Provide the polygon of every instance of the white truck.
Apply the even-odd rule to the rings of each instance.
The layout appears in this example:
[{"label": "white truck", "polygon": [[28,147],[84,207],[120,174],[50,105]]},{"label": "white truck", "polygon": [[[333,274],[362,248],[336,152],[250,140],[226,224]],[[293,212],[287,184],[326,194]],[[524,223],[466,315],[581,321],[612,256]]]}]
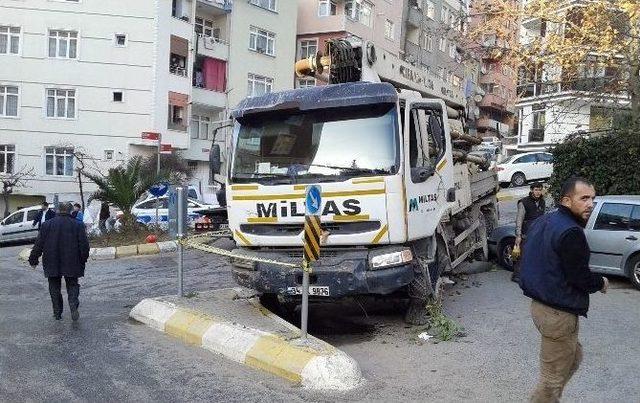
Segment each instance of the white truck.
[{"label": "white truck", "polygon": [[[425,323],[427,300],[439,291],[441,273],[450,271],[464,261],[487,258],[487,235],[497,222],[496,200],[497,182],[495,172],[482,169],[486,161],[466,154],[480,140],[464,134],[464,98],[460,90],[422,72],[383,50],[379,55],[371,43],[355,46],[344,40],[332,40],[327,45],[326,53],[296,63],[297,74],[324,75],[329,85],[266,94],[243,100],[233,112],[234,126],[226,172],[226,196],[229,226],[237,245],[236,254],[299,264],[302,258],[305,187],[313,183],[322,188],[321,224],[324,235],[320,260],[313,265],[310,290],[311,298],[326,299],[363,295],[405,296],[411,299],[405,320],[413,324]],[[301,291],[302,271],[254,260],[233,258],[233,276],[239,284],[259,291],[266,298],[277,298],[282,303],[297,303]],[[219,148],[212,147],[212,173],[220,174]]]}]

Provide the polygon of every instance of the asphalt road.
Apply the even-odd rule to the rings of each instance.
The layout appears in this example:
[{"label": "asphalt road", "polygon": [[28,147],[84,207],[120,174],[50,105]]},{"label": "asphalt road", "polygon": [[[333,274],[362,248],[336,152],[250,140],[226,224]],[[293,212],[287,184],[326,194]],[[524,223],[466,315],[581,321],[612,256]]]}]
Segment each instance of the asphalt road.
[{"label": "asphalt road", "polygon": [[[466,336],[456,341],[435,344],[418,340],[417,335],[424,329],[408,328],[402,323],[402,312],[397,302],[364,300],[311,306],[310,332],[336,345],[354,357],[360,364],[367,382],[359,389],[345,393],[317,393],[293,386],[275,377],[247,368],[195,347],[191,347],[128,319],[129,310],[142,298],[173,293],[176,289],[176,262],[173,256],[141,257],[91,263],[81,284],[81,319],[76,325],[72,323],[66,310],[62,321],[53,321],[45,278],[17,260],[17,254],[22,247],[0,247],[0,401],[219,401],[448,401],[508,402],[525,400],[537,377],[538,336],[529,317],[528,301],[502,270],[470,276],[447,289],[444,304],[446,313],[465,327]],[[585,349],[585,363],[566,390],[566,401],[603,402],[627,402],[640,396],[640,385],[636,378],[640,354],[635,341],[640,331],[640,293],[623,281],[614,281],[610,294],[594,294],[589,318],[581,322],[581,339]],[[187,292],[234,286],[225,261],[195,251],[186,254],[185,288]]]}]

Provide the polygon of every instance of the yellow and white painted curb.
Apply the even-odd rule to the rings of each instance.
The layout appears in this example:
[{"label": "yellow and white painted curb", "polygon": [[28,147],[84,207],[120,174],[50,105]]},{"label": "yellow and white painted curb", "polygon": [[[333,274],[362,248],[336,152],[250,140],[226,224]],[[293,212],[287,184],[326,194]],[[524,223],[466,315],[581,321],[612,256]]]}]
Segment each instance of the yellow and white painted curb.
[{"label": "yellow and white painted curb", "polygon": [[326,390],[349,390],[361,385],[362,377],[358,364],[347,354],[314,337],[309,336],[309,342],[304,343],[298,338],[290,339],[274,334],[223,320],[192,310],[180,307],[171,302],[158,299],[144,299],[131,310],[130,317],[155,329],[175,337],[189,344],[196,345],[239,363],[271,373],[311,389]]},{"label": "yellow and white painted curb", "polygon": [[[150,243],[114,247],[94,248],[90,248],[89,259],[92,260],[111,260],[121,258],[136,256],[143,256],[156,254],[173,252],[177,250],[177,245],[176,241],[162,241],[164,242]],[[18,256],[19,260],[27,261],[29,257],[32,248],[26,248],[21,250]]]}]

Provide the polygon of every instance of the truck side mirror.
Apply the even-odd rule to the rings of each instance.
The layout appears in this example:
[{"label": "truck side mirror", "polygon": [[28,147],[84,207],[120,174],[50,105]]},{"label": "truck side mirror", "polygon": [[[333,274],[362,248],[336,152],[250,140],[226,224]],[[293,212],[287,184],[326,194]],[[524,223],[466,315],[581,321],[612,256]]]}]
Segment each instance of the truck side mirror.
[{"label": "truck side mirror", "polygon": [[411,177],[413,183],[420,183],[424,182],[431,177],[435,173],[435,169],[432,167],[416,167],[411,169]]},{"label": "truck side mirror", "polygon": [[210,171],[212,176],[220,173],[221,167],[221,153],[220,144],[212,144],[209,156]]}]

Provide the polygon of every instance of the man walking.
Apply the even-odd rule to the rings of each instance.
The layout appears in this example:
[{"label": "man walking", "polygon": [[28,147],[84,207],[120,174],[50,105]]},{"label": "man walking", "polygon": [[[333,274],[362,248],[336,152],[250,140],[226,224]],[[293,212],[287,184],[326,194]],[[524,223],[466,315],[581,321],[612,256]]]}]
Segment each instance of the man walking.
[{"label": "man walking", "polygon": [[[530,185],[530,192],[528,196],[518,201],[517,205],[516,228],[516,236],[514,248],[515,247],[522,249],[522,240],[526,238],[526,233],[531,223],[536,219],[544,214],[546,206],[544,198],[542,197],[543,185],[539,181]],[[520,259],[514,261],[513,272],[511,280],[515,282],[519,282],[520,264]]]},{"label": "man walking", "polygon": [[85,230],[84,225],[69,215],[72,209],[71,203],[60,203],[59,208],[59,214],[42,225],[34,246],[29,257],[29,263],[34,268],[38,265],[38,258],[42,255],[44,273],[48,280],[53,309],[53,317],[57,320],[61,320],[63,309],[63,300],[61,292],[61,279],[64,275],[67,291],[68,301],[72,319],[77,322],[79,315],[78,309],[79,303],[79,289],[78,278],[84,276],[85,264],[89,255],[89,245]]},{"label": "man walking", "polygon": [[47,221],[51,219],[55,216],[55,212],[49,209],[49,205],[46,201],[42,203],[41,207],[41,211],[39,211],[34,220],[32,224],[33,227],[37,226],[39,231],[40,229],[42,224]]},{"label": "man walking", "polygon": [[584,178],[571,178],[563,184],[561,191],[560,207],[557,211],[544,215],[533,223],[528,230],[524,246],[520,285],[525,295],[532,299],[531,310],[533,321],[541,336],[540,365],[540,380],[531,397],[532,402],[558,402],[567,383],[578,368],[582,359],[582,347],[578,340],[579,316],[586,317],[589,306],[589,294],[599,291],[606,293],[608,286],[608,279],[592,273],[588,267],[590,252],[583,229],[593,209],[594,187]]}]

